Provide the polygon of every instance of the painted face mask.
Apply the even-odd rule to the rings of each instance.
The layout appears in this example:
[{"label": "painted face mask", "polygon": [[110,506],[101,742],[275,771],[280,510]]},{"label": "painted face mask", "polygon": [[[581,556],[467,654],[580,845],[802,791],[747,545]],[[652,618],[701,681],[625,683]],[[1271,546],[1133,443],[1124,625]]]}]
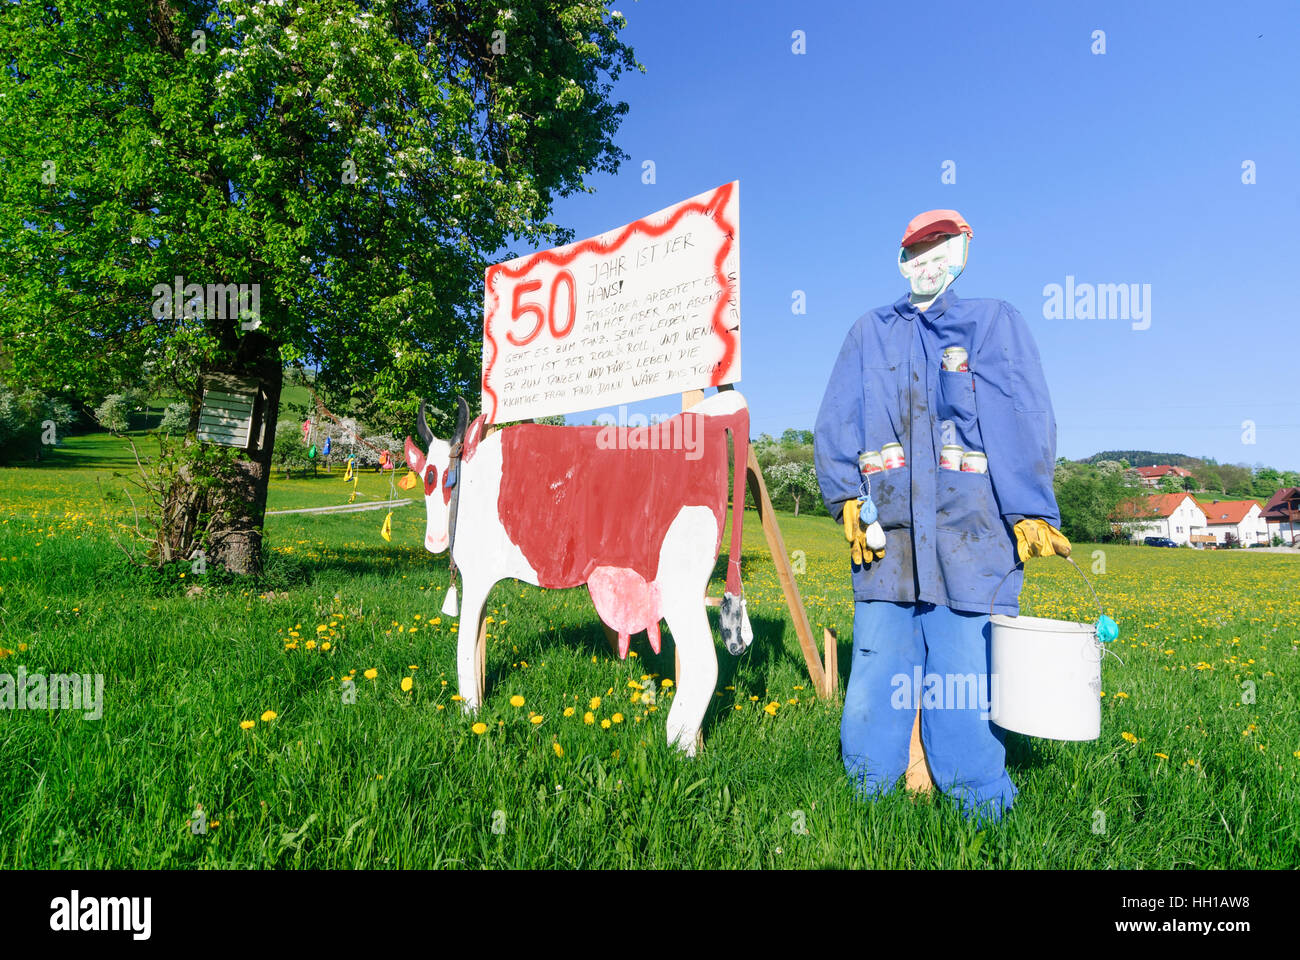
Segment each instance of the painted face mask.
[{"label": "painted face mask", "polygon": [[920,297],[937,297],[964,270],[969,250],[969,237],[963,233],[900,249],[899,254],[899,271],[909,281],[913,295]]}]

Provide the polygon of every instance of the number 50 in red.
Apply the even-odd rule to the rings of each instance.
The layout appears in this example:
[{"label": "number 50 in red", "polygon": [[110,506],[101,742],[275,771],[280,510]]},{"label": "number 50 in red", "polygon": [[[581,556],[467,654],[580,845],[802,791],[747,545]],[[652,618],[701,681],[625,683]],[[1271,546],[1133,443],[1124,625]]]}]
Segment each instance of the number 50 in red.
[{"label": "number 50 in red", "polygon": [[[526,315],[530,315],[535,319],[532,328],[525,336],[517,337],[513,329],[507,333],[507,340],[513,345],[524,346],[532,342],[541,332],[545,323],[554,339],[560,339],[570,334],[576,319],[576,281],[569,270],[559,270],[551,281],[548,306],[545,312],[538,303],[523,302],[522,296],[542,288],[543,282],[538,279],[529,280],[518,284],[513,288],[511,316],[512,321],[519,321]],[[562,329],[556,325],[556,306],[561,282],[567,287],[568,310],[566,323]]]}]

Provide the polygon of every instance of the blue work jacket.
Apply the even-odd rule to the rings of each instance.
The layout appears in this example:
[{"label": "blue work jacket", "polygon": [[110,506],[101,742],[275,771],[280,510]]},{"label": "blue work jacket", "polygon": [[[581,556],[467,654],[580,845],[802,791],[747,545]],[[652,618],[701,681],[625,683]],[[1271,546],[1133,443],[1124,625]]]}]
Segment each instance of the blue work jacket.
[{"label": "blue work jacket", "polygon": [[[854,600],[929,602],[964,611],[988,613],[999,581],[1017,564],[1013,524],[1025,517],[1040,517],[1057,527],[1061,523],[1054,494],[1055,420],[1036,345],[1024,320],[1012,305],[994,299],[959,299],[950,287],[923,313],[906,298],[861,316],[848,333],[827,385],[814,432],[815,464],[824,501],[833,518],[841,519],[844,501],[860,495],[859,453],[898,441],[905,451],[906,466],[871,475],[871,491],[887,541],[885,559],[852,568]],[[986,453],[988,471],[984,474],[939,469],[939,453],[946,441]],[[1024,571],[1016,570],[999,589],[991,611],[1016,616]],[[969,372],[942,371],[941,353],[952,345],[967,349]]]}]

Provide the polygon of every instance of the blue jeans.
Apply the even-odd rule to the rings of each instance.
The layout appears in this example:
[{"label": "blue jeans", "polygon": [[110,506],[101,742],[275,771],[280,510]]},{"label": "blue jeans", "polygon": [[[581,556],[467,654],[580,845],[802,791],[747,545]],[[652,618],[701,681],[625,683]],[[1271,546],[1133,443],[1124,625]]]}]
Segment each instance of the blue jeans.
[{"label": "blue jeans", "polygon": [[860,790],[873,796],[890,790],[907,769],[911,732],[917,707],[921,708],[921,736],[936,787],[956,800],[965,815],[997,820],[1011,807],[1017,791],[1005,770],[1004,732],[989,720],[990,625],[988,615],[959,612],[933,603],[855,602],[853,658],[840,730],[845,768]]}]

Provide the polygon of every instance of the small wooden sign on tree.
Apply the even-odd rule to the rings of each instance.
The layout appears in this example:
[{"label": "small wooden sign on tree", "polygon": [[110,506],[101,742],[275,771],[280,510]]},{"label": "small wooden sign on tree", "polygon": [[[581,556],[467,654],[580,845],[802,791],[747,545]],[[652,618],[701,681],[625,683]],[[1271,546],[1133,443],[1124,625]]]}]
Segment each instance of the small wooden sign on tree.
[{"label": "small wooden sign on tree", "polygon": [[256,379],[210,374],[204,378],[204,389],[197,432],[198,440],[245,449],[249,449],[254,438],[254,431],[260,388]]}]

